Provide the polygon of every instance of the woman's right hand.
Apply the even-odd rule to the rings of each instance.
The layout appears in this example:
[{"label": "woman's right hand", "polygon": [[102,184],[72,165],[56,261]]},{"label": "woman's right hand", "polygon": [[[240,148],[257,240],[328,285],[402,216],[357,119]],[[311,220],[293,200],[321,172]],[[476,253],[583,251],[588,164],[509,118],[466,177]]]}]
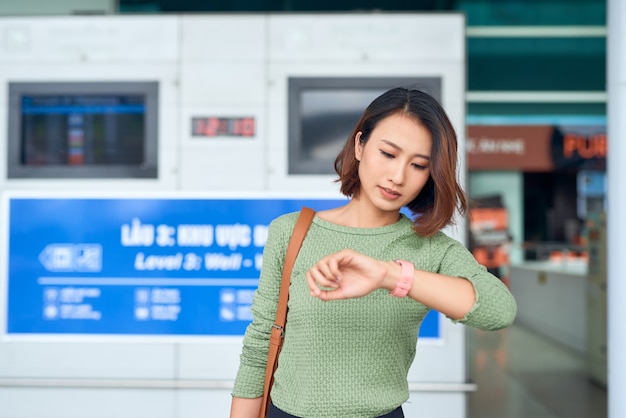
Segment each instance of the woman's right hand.
[{"label": "woman's right hand", "polygon": [[349,249],[346,249],[326,256],[319,260],[306,274],[307,283],[313,296],[323,300],[335,300],[362,297],[379,288],[389,287],[393,288],[396,284],[389,282],[389,271],[393,262],[381,261]]}]

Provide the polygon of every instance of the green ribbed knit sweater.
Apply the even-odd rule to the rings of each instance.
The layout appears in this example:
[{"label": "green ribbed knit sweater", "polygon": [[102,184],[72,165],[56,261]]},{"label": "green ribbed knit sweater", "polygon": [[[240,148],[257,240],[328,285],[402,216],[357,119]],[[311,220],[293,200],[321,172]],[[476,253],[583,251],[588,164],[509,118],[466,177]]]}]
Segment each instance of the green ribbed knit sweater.
[{"label": "green ribbed knit sweater", "polygon": [[[355,228],[336,225],[315,217],[300,251],[292,273],[285,338],[271,395],[274,404],[286,412],[303,418],[372,418],[392,411],[409,399],[407,374],[415,355],[419,326],[430,308],[407,297],[402,299],[391,297],[388,291],[379,289],[362,298],[325,302],[310,296],[304,273],[323,256],[348,248],[381,260],[405,259],[414,263],[417,269],[468,279],[473,283],[477,298],[475,306],[460,322],[484,330],[494,330],[510,325],[516,315],[516,303],[505,285],[478,263],[464,245],[440,232],[431,238],[418,237],[412,229],[412,221],[404,215],[396,224],[377,228]],[[245,334],[240,364],[232,394],[237,397],[254,398],[262,395],[269,336],[275,315],[286,247],[299,213],[288,213],[271,222],[263,257],[263,267],[252,307],[253,319]]]}]

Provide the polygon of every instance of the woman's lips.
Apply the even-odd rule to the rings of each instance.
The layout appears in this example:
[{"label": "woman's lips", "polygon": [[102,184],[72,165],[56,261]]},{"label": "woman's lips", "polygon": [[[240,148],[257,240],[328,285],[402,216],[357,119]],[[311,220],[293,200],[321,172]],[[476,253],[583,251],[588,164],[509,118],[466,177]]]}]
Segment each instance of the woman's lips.
[{"label": "woman's lips", "polygon": [[379,187],[383,196],[388,199],[396,199],[400,197],[400,193],[392,189],[390,189],[383,187]]}]

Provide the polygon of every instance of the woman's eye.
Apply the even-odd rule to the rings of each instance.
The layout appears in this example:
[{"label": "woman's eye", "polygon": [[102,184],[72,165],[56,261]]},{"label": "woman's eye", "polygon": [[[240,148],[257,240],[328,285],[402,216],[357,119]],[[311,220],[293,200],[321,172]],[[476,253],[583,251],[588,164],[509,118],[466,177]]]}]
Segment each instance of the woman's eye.
[{"label": "woman's eye", "polygon": [[382,150],[380,150],[380,153],[387,158],[394,158],[393,154],[387,152]]},{"label": "woman's eye", "polygon": [[413,166],[414,167],[419,170],[426,170],[427,167],[424,166],[419,164],[414,163]]}]

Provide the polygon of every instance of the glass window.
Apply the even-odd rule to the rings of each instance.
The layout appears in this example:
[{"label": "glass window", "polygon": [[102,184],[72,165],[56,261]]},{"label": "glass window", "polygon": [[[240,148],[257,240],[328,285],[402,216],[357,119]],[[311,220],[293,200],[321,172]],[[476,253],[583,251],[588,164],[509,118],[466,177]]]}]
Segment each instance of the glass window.
[{"label": "glass window", "polygon": [[570,25],[574,26],[581,25],[598,25],[602,26],[606,24],[606,2],[601,0],[475,0],[462,0],[448,3],[455,3],[455,10],[466,12],[468,26],[535,26]]},{"label": "glass window", "polygon": [[586,91],[604,91],[606,84],[606,38],[468,38],[468,90],[473,91],[513,90]]},{"label": "glass window", "polygon": [[348,1],[326,0],[219,0],[215,1],[197,0],[119,0],[119,9],[121,13],[152,12],[284,12],[333,12],[378,11],[398,12],[403,11],[458,11],[465,12],[469,26],[548,25],[606,25],[606,2],[602,0],[432,0],[358,0]]}]

